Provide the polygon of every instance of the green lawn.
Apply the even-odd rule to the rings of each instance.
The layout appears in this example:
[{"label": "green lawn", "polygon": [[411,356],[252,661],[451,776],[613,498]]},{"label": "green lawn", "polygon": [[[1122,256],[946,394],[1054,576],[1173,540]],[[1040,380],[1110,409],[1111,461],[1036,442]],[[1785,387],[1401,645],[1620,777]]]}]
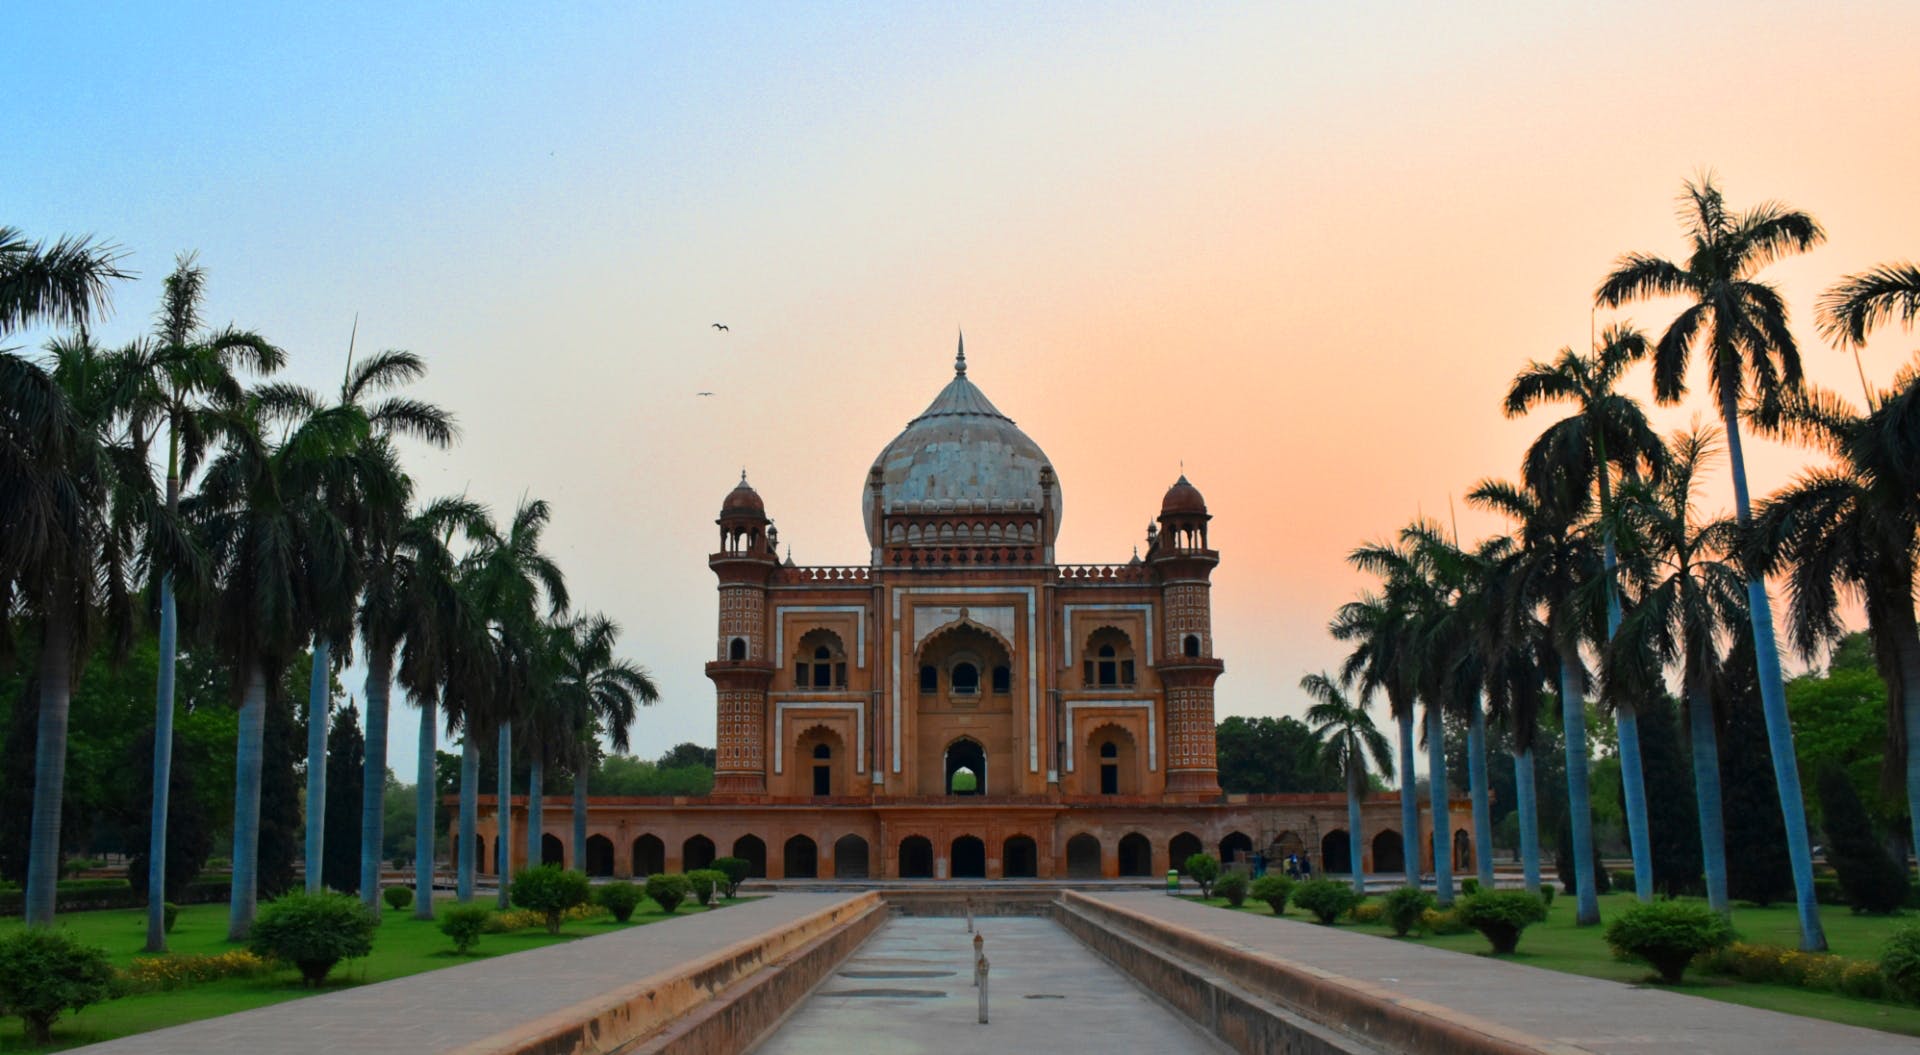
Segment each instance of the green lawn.
[{"label": "green lawn", "polygon": [[[56,1043],[47,1049],[27,1046],[18,1018],[0,1019],[0,1052],[53,1051],[313,995],[316,991],[299,988],[297,974],[291,968],[266,977],[217,981],[173,990],[122,997],[63,1017],[55,1026]],[[542,927],[483,937],[471,955],[459,957],[435,923],[415,920],[411,910],[386,910],[370,956],[341,964],[330,976],[324,992],[392,979],[659,921],[665,917],[651,900],[644,900],[628,924],[616,923],[610,916],[566,923],[560,936],[549,936]],[[66,914],[58,922],[80,941],[106,949],[116,965],[125,967],[144,946],[146,931],[145,908]],[[175,953],[217,954],[238,947],[225,941],[228,907],[223,904],[184,906],[168,941]],[[690,898],[675,914],[684,916],[706,911]],[[0,934],[23,925],[18,918],[0,920]]]},{"label": "green lawn", "polygon": [[[1920,1036],[1920,1007],[1874,1001],[1787,986],[1751,983],[1689,971],[1685,982],[1676,992],[1905,1034]],[[1629,983],[1649,982],[1652,972],[1646,965],[1615,959],[1603,936],[1604,927],[1576,927],[1573,898],[1557,897],[1545,922],[1526,929],[1515,954],[1500,958],[1532,966]],[[1914,916],[1876,917],[1854,915],[1843,907],[1822,906],[1821,913],[1832,952],[1854,958],[1877,961],[1887,934]],[[1759,907],[1735,906],[1734,923],[1742,941],[1798,948],[1797,914],[1792,906]],[[1486,941],[1477,933],[1418,936],[1396,939],[1386,924],[1358,924],[1342,920],[1341,929],[1378,935],[1388,940],[1405,940],[1465,953],[1490,955]],[[1635,904],[1632,894],[1609,894],[1599,898],[1603,921]],[[1270,908],[1250,898],[1240,911],[1271,918]],[[1289,906],[1288,919],[1311,921],[1310,915]],[[1216,898],[1203,903],[1229,908],[1224,900]]]}]

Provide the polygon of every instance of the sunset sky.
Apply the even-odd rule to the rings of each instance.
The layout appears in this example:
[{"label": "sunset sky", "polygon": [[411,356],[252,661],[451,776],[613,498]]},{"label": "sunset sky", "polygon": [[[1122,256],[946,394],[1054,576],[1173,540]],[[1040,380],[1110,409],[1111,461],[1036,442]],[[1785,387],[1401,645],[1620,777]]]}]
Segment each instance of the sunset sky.
[{"label": "sunset sky", "polygon": [[[799,563],[864,563],[859,497],[871,459],[950,377],[956,327],[966,329],[971,377],[1050,454],[1065,491],[1062,561],[1126,561],[1182,463],[1214,512],[1219,715],[1300,713],[1299,675],[1339,662],[1326,619],[1365,582],[1343,564],[1350,547],[1455,503],[1469,539],[1502,527],[1457,501],[1480,478],[1514,474],[1523,445],[1553,418],[1503,419],[1504,385],[1527,360],[1587,342],[1593,286],[1622,251],[1683,252],[1673,202],[1685,178],[1711,168],[1739,208],[1770,197],[1810,211],[1828,227],[1828,244],[1768,271],[1788,297],[1811,380],[1858,401],[1854,360],[1822,343],[1811,322],[1817,293],[1845,272],[1920,255],[1918,4],[1730,4],[966,5],[962,6],[348,5],[127,6],[15,5],[0,82],[0,220],[39,238],[90,232],[125,247],[139,280],[121,285],[97,336],[114,343],[146,330],[175,252],[197,249],[210,274],[208,316],[259,330],[292,353],[290,380],[337,388],[355,314],[362,348],[406,347],[432,363],[419,393],[456,411],[465,436],[457,449],[409,456],[423,497],[465,490],[504,516],[524,494],[553,502],[552,545],[580,604],[624,625],[623,652],[655,673],[666,697],[633,730],[643,757],[686,739],[712,744],[713,516],[744,465]],[[1756,494],[1787,481],[1812,455],[1759,440],[1749,447]],[[1892,327],[1865,350],[1864,371],[1880,385],[1908,362],[1920,337]],[[402,705],[394,717],[392,766],[410,780],[417,719]],[[1655,412],[1664,430],[1708,411],[1700,374],[1690,402]],[[1657,331],[1678,306],[1648,303],[1620,316]],[[1714,509],[1732,503],[1724,474],[1704,496]],[[1652,401],[1644,366],[1627,389]]]}]

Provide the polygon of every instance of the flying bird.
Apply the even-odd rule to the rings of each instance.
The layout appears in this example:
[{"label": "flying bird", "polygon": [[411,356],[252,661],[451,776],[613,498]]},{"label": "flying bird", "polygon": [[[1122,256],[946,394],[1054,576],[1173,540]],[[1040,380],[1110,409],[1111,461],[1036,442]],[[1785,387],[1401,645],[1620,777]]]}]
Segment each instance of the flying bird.
[{"label": "flying bird", "polygon": [[725,332],[729,331],[729,326],[717,322],[712,324],[712,328],[713,328],[719,331]]},{"label": "flying bird", "polygon": [[696,393],[696,397],[710,397],[715,394],[711,391],[701,391]]}]

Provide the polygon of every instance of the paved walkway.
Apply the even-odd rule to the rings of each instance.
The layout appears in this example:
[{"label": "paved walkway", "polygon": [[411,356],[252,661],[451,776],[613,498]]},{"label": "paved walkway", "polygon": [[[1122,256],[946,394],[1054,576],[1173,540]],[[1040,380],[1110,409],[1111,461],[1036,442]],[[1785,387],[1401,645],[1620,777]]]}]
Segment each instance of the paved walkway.
[{"label": "paved walkway", "polygon": [[1249,951],[1351,979],[1385,995],[1436,1006],[1443,1012],[1495,1023],[1580,1051],[1611,1055],[1649,1055],[1678,1052],[1747,1055],[1776,1052],[1803,1055],[1826,1052],[1915,1054],[1920,1043],[1914,1038],[1560,972],[1300,922],[1256,917],[1155,894],[1114,892],[1090,896],[1195,931]]},{"label": "paved walkway", "polygon": [[972,986],[972,941],[961,918],[898,917],[887,923],[753,1052],[757,1055],[848,1055],[875,1051],[896,1055],[952,1055],[963,1052],[1044,1052],[1050,1055],[1114,1055],[1118,1052],[1220,1052],[1225,1050],[1173,1010],[1155,1000],[1049,919],[1022,917],[981,917],[975,921],[989,962],[990,1023],[977,1022],[977,991]]},{"label": "paved walkway", "polygon": [[851,894],[785,893],[700,914],[159,1030],[78,1049],[91,1055],[198,1055],[221,1052],[253,1055],[424,1055],[473,1044],[673,966],[748,939],[855,896]]}]

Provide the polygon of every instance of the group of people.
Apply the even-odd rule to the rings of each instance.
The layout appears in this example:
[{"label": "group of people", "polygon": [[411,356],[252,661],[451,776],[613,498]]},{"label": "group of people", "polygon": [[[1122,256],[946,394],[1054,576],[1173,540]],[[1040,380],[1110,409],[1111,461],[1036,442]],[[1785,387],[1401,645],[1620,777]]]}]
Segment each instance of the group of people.
[{"label": "group of people", "polygon": [[[1297,881],[1311,879],[1313,875],[1313,868],[1310,858],[1296,853],[1288,853],[1284,859],[1284,868],[1286,876]],[[1252,855],[1253,873],[1256,878],[1265,874],[1270,859],[1263,854],[1257,852]]]}]

